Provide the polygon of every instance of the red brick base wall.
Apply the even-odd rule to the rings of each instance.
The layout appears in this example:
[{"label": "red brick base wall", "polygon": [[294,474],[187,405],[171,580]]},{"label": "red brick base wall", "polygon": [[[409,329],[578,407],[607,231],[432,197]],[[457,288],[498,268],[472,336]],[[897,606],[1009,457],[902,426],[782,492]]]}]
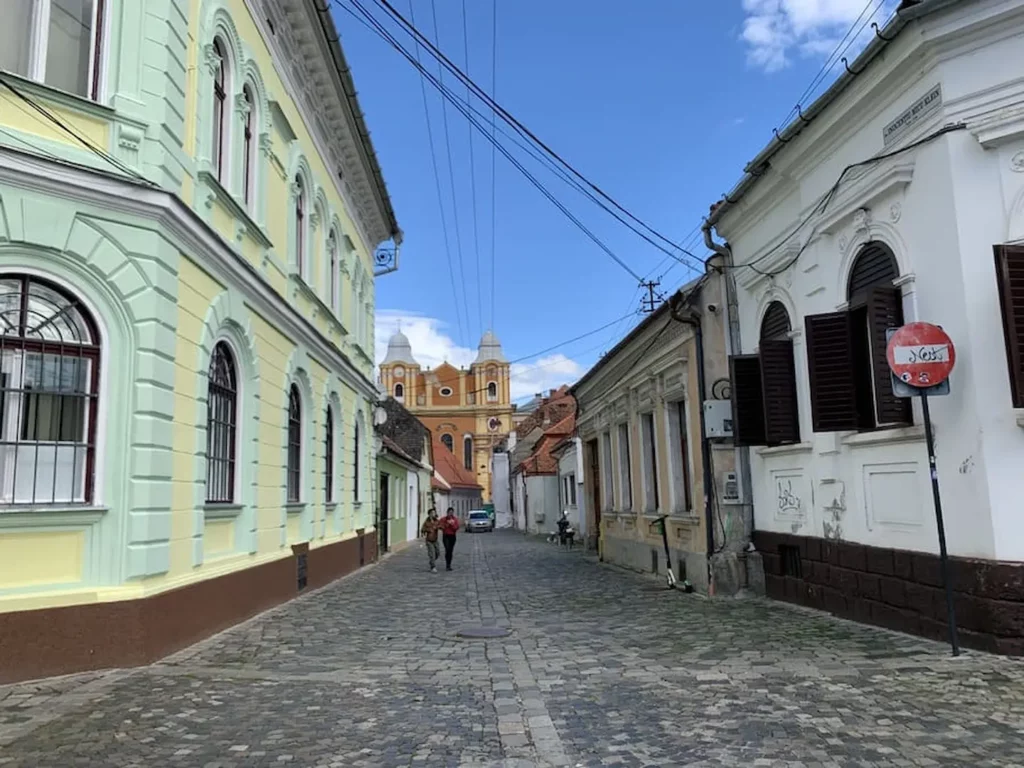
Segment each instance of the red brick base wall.
[{"label": "red brick base wall", "polygon": [[[755,531],[754,542],[763,557],[767,593],[770,597],[826,611],[850,619],[939,640],[947,640],[945,599],[939,557],[931,554],[867,546],[849,542]],[[1007,655],[1024,655],[1024,563],[950,558],[950,570],[959,637],[964,646]]]},{"label": "red brick base wall", "polygon": [[[297,586],[298,556],[305,547],[296,547],[291,557],[196,583],[143,599],[5,613],[0,613],[0,684],[104,668],[136,666],[151,663],[301,594]],[[306,566],[307,585],[302,593],[329,583],[360,568],[360,538],[363,542],[364,565],[376,561],[376,533],[369,534],[308,551]]]}]

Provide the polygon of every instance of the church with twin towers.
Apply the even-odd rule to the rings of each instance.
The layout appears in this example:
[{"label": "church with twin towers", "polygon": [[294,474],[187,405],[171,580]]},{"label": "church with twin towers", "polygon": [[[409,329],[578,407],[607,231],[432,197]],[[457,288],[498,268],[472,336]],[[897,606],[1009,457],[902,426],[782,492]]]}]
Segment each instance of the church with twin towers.
[{"label": "church with twin towers", "polygon": [[380,365],[381,386],[430,429],[436,451],[442,446],[453,453],[467,470],[472,471],[483,490],[484,501],[492,501],[492,455],[494,447],[504,441],[512,430],[512,408],[510,390],[510,365],[495,334],[489,330],[481,338],[475,360],[468,368],[454,366],[446,361],[435,369],[423,368],[417,363],[409,340],[399,329],[389,340],[386,356]]}]

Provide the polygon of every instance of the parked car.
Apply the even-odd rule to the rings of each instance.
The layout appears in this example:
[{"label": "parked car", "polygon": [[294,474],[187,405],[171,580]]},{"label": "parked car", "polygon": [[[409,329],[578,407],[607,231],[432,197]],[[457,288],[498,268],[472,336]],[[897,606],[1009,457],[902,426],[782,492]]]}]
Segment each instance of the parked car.
[{"label": "parked car", "polygon": [[484,531],[489,532],[494,530],[494,522],[488,512],[484,510],[470,510],[467,523],[465,527],[467,532],[475,532]]}]

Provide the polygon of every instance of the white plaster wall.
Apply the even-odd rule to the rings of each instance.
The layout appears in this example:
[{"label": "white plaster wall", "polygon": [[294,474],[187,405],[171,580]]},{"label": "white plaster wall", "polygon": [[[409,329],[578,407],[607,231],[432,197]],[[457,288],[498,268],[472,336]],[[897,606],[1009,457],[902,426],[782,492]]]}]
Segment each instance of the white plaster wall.
[{"label": "white plaster wall", "polygon": [[[874,238],[888,243],[899,261],[906,321],[918,319],[942,325],[957,344],[957,365],[951,380],[952,396],[931,400],[937,445],[937,460],[950,552],[956,555],[1024,560],[1024,515],[1020,515],[1024,433],[1012,409],[992,246],[1024,234],[1017,208],[1024,209],[1024,160],[1024,77],[1006,61],[1024,61],[1024,27],[1020,2],[967,3],[957,14],[938,14],[919,31],[899,39],[887,61],[871,69],[772,163],[772,170],[740,206],[727,213],[717,229],[730,242],[737,265],[757,257],[782,240],[832,185],[844,167],[883,152],[882,128],[938,81],[943,87],[942,111],[915,125],[897,146],[916,140],[949,122],[965,121],[969,127],[869,169],[863,179],[848,176],[827,213],[815,219],[814,238],[794,266],[776,278],[759,278],[750,269],[738,271],[742,352],[756,352],[762,312],[773,299],[784,302],[792,319],[802,440],[799,446],[751,450],[755,521],[757,529],[843,538],[873,545],[937,552],[938,546],[919,404],[915,404],[915,428],[867,433],[812,433],[803,317],[843,308],[849,268],[860,244]],[[857,230],[853,215],[861,205],[871,210],[868,228]],[[906,184],[888,184],[898,169]],[[803,229],[795,251],[812,228]],[[977,24],[969,36],[962,27]]]},{"label": "white plaster wall", "polygon": [[[561,513],[558,486],[559,479],[557,475],[528,475],[526,479],[526,484],[529,524],[529,532],[537,534],[544,534],[556,530],[558,517]],[[537,521],[540,514],[544,517],[543,521]]]},{"label": "white plaster wall", "polygon": [[507,453],[494,453],[492,457],[492,497],[495,508],[495,523],[497,528],[504,528],[511,527],[513,523],[510,506],[509,461]]}]

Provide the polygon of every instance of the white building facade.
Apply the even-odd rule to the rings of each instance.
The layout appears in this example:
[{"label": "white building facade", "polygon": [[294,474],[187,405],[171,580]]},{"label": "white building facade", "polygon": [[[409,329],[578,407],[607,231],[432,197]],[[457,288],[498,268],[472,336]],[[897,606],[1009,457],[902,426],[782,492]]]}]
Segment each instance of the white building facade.
[{"label": "white building facade", "polygon": [[941,325],[957,346],[950,396],[930,398],[946,527],[963,634],[970,645],[1024,653],[1024,516],[1020,515],[1024,433],[1024,77],[1006,62],[1024,62],[1024,2],[1016,0],[926,0],[899,13],[840,80],[747,166],[745,178],[713,211],[709,224],[731,252],[741,343],[731,363],[736,441],[750,446],[756,542],[764,558],[768,594],[902,630],[941,637],[945,618],[931,485],[920,402],[894,397],[885,356],[887,329],[918,320]]}]

